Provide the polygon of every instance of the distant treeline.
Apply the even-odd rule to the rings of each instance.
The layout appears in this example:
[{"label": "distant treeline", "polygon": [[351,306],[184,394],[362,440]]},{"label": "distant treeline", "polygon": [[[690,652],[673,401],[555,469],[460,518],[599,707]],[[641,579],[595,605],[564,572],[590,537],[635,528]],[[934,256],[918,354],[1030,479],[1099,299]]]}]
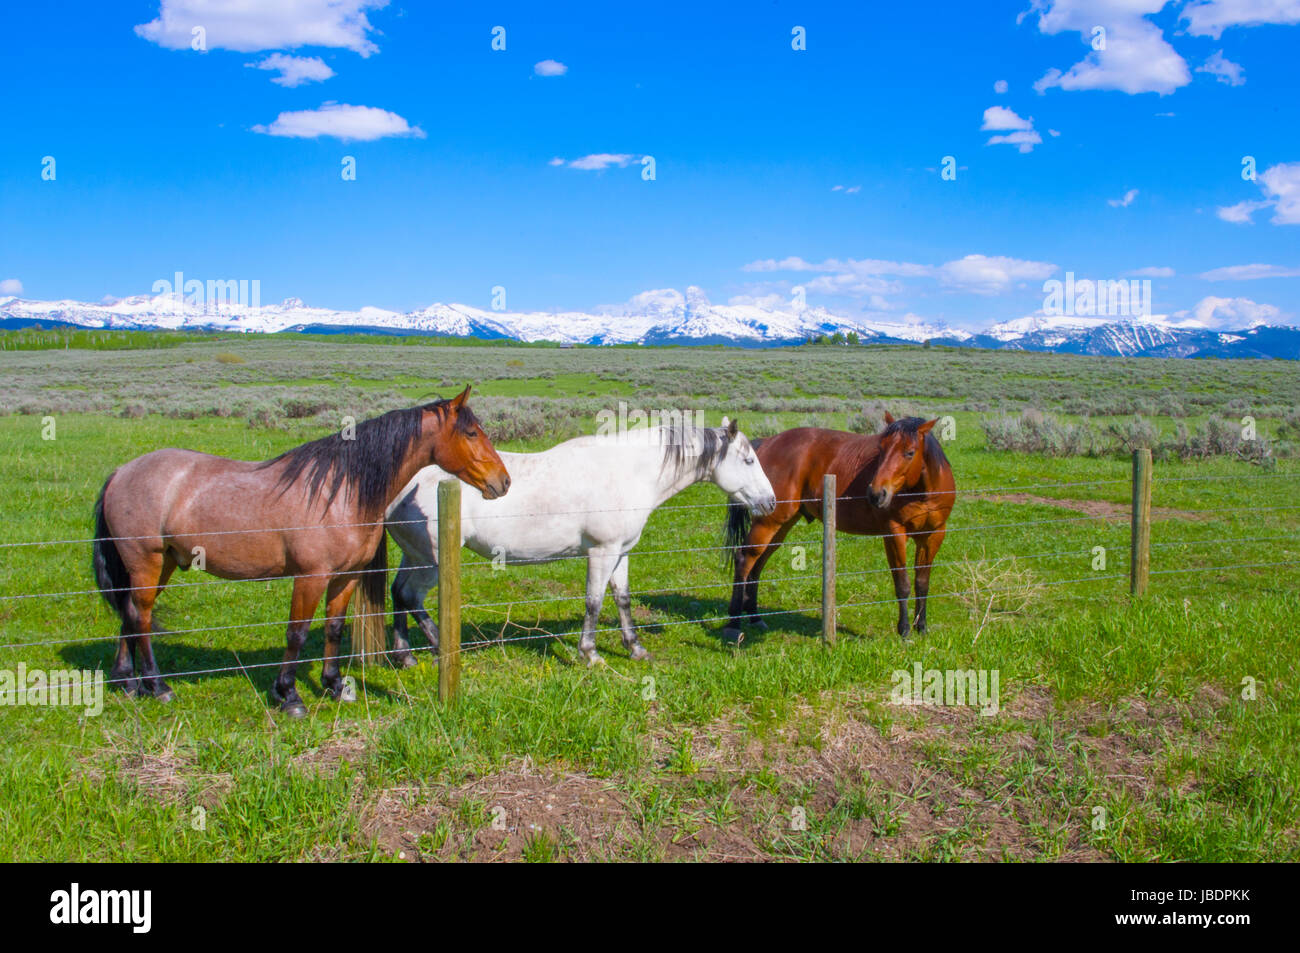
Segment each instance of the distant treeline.
[{"label": "distant treeline", "polygon": [[558,348],[564,346],[554,342],[522,342],[505,339],[490,339],[375,333],[314,333],[278,332],[274,334],[227,332],[133,330],[34,327],[30,328],[0,330],[0,351],[25,351],[67,349],[102,350],[159,349],[199,343],[240,341],[252,338],[351,344],[385,344],[397,346],[520,347]]}]

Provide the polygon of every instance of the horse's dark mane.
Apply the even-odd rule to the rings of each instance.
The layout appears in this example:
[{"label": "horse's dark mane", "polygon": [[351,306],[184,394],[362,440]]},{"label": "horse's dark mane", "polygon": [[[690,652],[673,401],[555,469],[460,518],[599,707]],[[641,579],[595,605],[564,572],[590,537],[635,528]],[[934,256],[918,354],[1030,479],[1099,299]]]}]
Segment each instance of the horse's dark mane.
[{"label": "horse's dark mane", "polygon": [[[731,436],[728,431],[705,427],[697,428],[681,424],[674,424],[663,427],[663,470],[671,469],[675,475],[682,475],[688,466],[693,467],[693,474],[697,480],[705,479],[718,458],[725,453],[731,441]],[[702,441],[702,447],[697,451],[688,436],[691,429],[699,434]]]},{"label": "horse's dark mane", "polygon": [[[914,438],[918,437],[918,427],[926,421],[924,417],[908,417],[895,420],[880,433],[881,438],[893,434],[903,434]],[[925,453],[933,462],[942,465],[948,465],[947,460],[940,443],[931,431],[925,434]]]},{"label": "horse's dark mane", "polygon": [[[346,485],[345,498],[354,500],[363,513],[373,514],[388,504],[387,495],[402,463],[422,433],[422,418],[425,411],[447,411],[451,401],[441,400],[424,405],[392,411],[358,424],[349,440],[340,432],[303,444],[261,464],[261,469],[283,462],[284,468],[278,482],[281,492],[300,480],[306,480],[311,496],[328,495],[323,508],[328,508]],[[456,425],[467,428],[475,423],[472,412],[462,404]]]}]

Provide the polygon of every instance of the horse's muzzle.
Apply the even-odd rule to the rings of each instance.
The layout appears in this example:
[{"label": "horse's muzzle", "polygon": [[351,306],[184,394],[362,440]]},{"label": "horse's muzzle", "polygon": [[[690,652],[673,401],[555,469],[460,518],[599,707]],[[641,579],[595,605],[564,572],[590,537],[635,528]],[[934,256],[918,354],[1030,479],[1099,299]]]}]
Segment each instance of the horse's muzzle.
[{"label": "horse's muzzle", "polygon": [[492,500],[503,496],[508,492],[511,482],[509,475],[503,472],[500,477],[494,480],[486,481],[482,492],[485,500]]},{"label": "horse's muzzle", "polygon": [[892,500],[893,496],[893,492],[886,488],[878,489],[870,488],[867,494],[869,501],[878,508],[884,508],[888,506]]},{"label": "horse's muzzle", "polygon": [[776,510],[776,500],[775,495],[770,495],[762,498],[750,505],[751,512],[759,516],[765,516],[770,514]]}]

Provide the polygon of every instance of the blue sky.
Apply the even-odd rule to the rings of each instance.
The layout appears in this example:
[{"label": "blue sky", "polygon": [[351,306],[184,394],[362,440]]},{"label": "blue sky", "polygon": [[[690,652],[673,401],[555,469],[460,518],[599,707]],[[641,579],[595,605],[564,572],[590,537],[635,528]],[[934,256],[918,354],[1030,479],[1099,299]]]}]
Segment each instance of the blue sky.
[{"label": "blue sky", "polygon": [[[702,287],[712,301],[782,303],[801,285],[809,301],[846,313],[974,327],[1036,312],[1048,277],[1115,278],[1153,268],[1154,310],[1219,326],[1300,321],[1300,0],[1060,0],[934,4],[648,4],[447,4],[353,0],[274,0],[7,4],[3,10],[6,132],[0,158],[0,293],[91,301],[146,292],[162,277],[260,279],[263,303],[294,295],[320,307],[414,309],[439,301],[490,307],[493,286],[505,286],[510,310],[595,309],[652,289]],[[356,157],[356,181],[341,178],[343,156]],[[505,51],[492,50],[493,27],[505,27]],[[1242,179],[1244,156],[1255,157],[1256,180]],[[805,28],[806,50],[791,49],[795,26]],[[1105,49],[1093,50],[1093,26],[1105,26]],[[944,156],[954,157],[955,181],[940,176]],[[655,179],[644,180],[641,156],[654,157]],[[42,179],[43,157],[55,158],[55,180]],[[190,49],[198,26],[207,50]]]}]

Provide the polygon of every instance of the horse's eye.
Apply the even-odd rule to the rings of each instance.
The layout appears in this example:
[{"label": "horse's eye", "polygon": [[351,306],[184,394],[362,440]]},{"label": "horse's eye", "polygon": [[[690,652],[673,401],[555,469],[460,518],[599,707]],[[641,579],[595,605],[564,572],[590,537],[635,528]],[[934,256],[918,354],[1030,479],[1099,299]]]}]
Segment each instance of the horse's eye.
[{"label": "horse's eye", "polygon": [[756,459],[754,457],[750,457],[746,459],[746,465],[753,465],[756,463]]},{"label": "horse's eye", "polygon": [[906,459],[910,459],[914,457],[916,451],[912,450],[907,450],[904,455]]}]

